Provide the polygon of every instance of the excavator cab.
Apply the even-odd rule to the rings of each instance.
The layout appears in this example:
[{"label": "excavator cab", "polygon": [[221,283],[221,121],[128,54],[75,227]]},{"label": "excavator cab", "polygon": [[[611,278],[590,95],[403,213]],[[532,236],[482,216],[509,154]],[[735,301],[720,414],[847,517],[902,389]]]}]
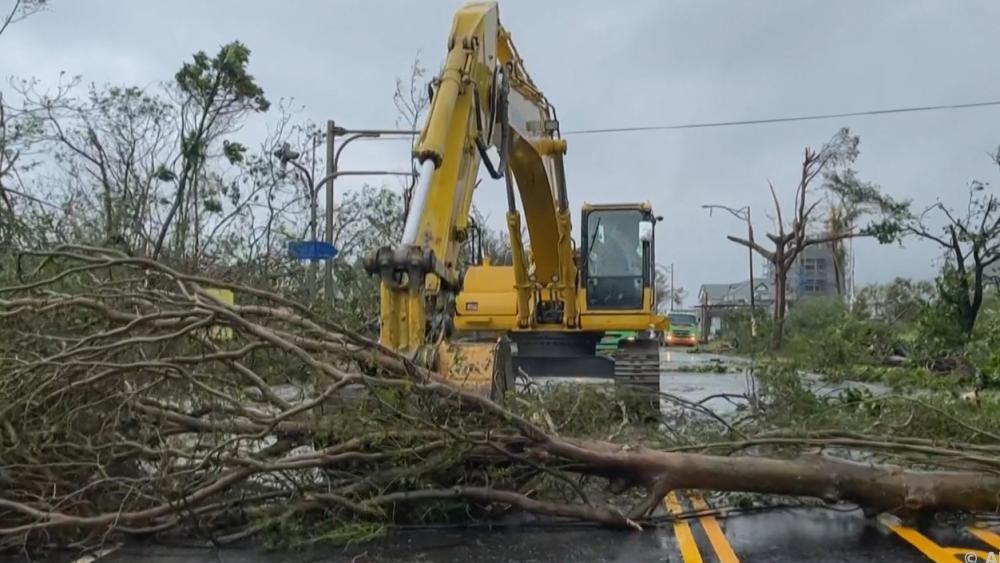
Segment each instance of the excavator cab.
[{"label": "excavator cab", "polygon": [[585,310],[598,311],[625,311],[630,310],[649,311],[652,307],[654,264],[654,225],[658,221],[647,204],[620,204],[616,205],[585,205],[582,214],[581,228],[582,284],[585,289]]},{"label": "excavator cab", "polygon": [[[649,203],[635,204],[584,204],[581,218],[581,262],[580,266],[581,304],[581,325],[584,330],[604,329],[604,336],[597,352],[604,351],[613,361],[613,371],[616,382],[636,385],[657,390],[659,385],[659,331],[666,329],[664,322],[657,326],[655,295],[655,225],[663,218],[654,215]],[[612,340],[614,345],[603,345],[603,340]]]}]

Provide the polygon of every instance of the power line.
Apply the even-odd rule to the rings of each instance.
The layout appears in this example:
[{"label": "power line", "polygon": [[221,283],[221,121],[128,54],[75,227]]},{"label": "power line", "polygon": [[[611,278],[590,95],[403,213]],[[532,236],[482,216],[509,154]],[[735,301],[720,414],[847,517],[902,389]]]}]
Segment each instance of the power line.
[{"label": "power line", "polygon": [[563,135],[576,135],[663,130],[675,130],[739,126],[804,121],[820,120],[851,117],[919,112],[975,108],[991,106],[1000,106],[1000,100],[969,103],[911,107],[839,113],[746,120],[665,125],[640,126],[563,131]]}]

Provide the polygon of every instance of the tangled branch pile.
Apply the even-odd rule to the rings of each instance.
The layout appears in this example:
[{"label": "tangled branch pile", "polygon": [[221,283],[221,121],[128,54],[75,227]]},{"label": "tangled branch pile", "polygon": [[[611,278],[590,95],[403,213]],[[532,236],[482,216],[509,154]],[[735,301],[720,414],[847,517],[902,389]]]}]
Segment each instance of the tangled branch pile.
[{"label": "tangled branch pile", "polygon": [[[666,492],[680,487],[809,496],[829,502],[848,501],[876,510],[922,512],[995,510],[1000,489],[1000,439],[990,433],[966,431],[978,444],[942,446],[918,439],[892,441],[834,434],[810,436],[748,435],[728,425],[719,436],[729,441],[685,449],[761,453],[767,446],[785,448],[774,458],[659,450],[572,437],[549,417],[511,411],[478,394],[462,390],[371,342],[312,316],[306,308],[267,292],[183,274],[155,262],[102,249],[69,247],[21,256],[18,281],[0,291],[0,547],[15,548],[55,545],[92,546],[111,536],[177,533],[200,535],[218,544],[298,530],[309,540],[340,539],[376,533],[389,523],[493,517],[507,508],[636,530],[646,523]],[[871,465],[828,455],[798,454],[798,447],[829,446],[919,454],[923,470]],[[218,299],[212,287],[235,291],[235,306]],[[593,482],[606,484],[603,495],[594,495]],[[574,408],[560,422],[580,416]]]}]

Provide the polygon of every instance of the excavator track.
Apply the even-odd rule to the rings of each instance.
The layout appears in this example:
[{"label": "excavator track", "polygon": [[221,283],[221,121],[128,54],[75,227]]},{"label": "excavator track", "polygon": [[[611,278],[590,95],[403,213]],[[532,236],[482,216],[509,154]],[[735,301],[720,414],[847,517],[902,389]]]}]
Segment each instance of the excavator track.
[{"label": "excavator track", "polygon": [[654,392],[659,392],[660,372],[659,344],[657,340],[649,338],[637,338],[631,341],[623,341],[612,354],[614,361],[614,380],[617,385],[625,385],[647,389]]},{"label": "excavator track", "polygon": [[614,385],[624,390],[636,400],[635,404],[641,417],[646,420],[657,420],[660,412],[660,376],[659,343],[656,339],[640,336],[621,342],[612,355],[614,362]]}]

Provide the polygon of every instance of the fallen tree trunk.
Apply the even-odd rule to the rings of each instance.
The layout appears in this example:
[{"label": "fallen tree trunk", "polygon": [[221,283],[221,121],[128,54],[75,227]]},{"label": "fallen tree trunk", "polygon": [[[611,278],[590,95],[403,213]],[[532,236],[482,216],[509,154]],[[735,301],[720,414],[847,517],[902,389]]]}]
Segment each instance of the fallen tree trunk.
[{"label": "fallen tree trunk", "polygon": [[863,463],[812,453],[795,459],[771,459],[747,456],[719,456],[640,449],[624,452],[622,447],[603,443],[591,443],[582,447],[557,444],[546,448],[587,466],[588,470],[613,478],[630,477],[650,490],[650,506],[656,503],[671,490],[696,489],[811,497],[828,503],[851,502],[873,512],[891,512],[907,517],[934,512],[993,512],[1000,508],[1000,475],[966,471],[916,471],[901,467]]},{"label": "fallen tree trunk", "polygon": [[[628,426],[628,404],[577,388],[567,402],[531,395],[516,413],[423,369],[372,342],[313,316],[305,307],[267,292],[188,275],[151,261],[99,249],[69,247],[24,258],[33,271],[0,291],[0,546],[93,545],[116,535],[144,535],[171,532],[207,535],[217,542],[261,536],[370,534],[393,522],[419,522],[434,517],[490,517],[505,507],[621,528],[641,529],[668,490],[688,488],[801,496],[909,515],[949,511],[996,510],[1000,460],[994,435],[965,421],[954,422],[955,434],[976,444],[951,446],[919,441],[807,435],[766,436],[751,426],[739,430],[694,404],[695,428],[717,427],[710,443],[672,443],[691,451],[671,451],[593,439],[581,426],[583,418],[621,413],[622,423],[595,424],[602,434]],[[838,456],[860,451],[920,468],[862,462]],[[684,422],[676,419],[663,426],[654,441],[668,447]],[[708,455],[699,452],[733,440],[731,451],[753,451],[753,455]],[[234,306],[220,301],[208,289],[222,287],[237,293]],[[601,482],[611,494],[594,495]]]}]

